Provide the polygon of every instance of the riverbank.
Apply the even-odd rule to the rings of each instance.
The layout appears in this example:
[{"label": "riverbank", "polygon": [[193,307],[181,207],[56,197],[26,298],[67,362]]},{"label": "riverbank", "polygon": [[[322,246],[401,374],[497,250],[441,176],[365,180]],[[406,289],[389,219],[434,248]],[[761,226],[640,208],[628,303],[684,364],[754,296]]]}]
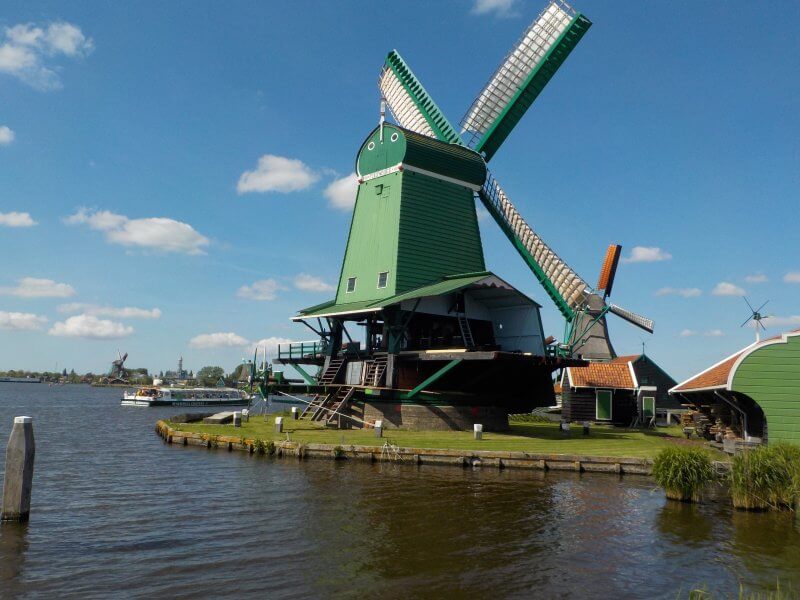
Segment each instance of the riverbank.
[{"label": "riverbank", "polygon": [[[273,454],[280,457],[287,456],[318,458],[358,459],[371,461],[394,460],[419,464],[451,464],[461,466],[484,466],[642,474],[649,475],[652,469],[652,459],[661,449],[678,444],[703,447],[702,442],[684,440],[678,427],[656,430],[627,430],[604,426],[592,426],[590,435],[583,435],[581,429],[575,429],[566,437],[555,423],[511,423],[509,432],[500,433],[484,432],[482,440],[474,440],[471,432],[386,430],[382,439],[376,439],[373,430],[343,430],[327,429],[316,423],[284,418],[283,433],[276,433],[274,423],[275,415],[253,417],[241,427],[195,423],[157,422],[156,431],[167,443]],[[708,449],[713,460],[725,460],[724,454]]]}]

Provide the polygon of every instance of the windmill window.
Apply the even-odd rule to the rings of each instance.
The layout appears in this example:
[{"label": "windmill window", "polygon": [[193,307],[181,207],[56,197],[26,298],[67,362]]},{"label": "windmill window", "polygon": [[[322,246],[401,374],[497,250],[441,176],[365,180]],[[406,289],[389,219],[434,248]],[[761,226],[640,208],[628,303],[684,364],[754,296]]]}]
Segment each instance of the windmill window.
[{"label": "windmill window", "polygon": [[390,140],[393,142],[397,141],[397,140],[399,137],[397,133],[395,132],[390,136]]},{"label": "windmill window", "polygon": [[378,276],[378,280],[377,287],[378,289],[382,289],[387,287],[388,276],[388,272],[381,272]]},{"label": "windmill window", "polygon": [[368,150],[372,150],[376,147],[375,146],[374,142],[369,142],[368,147],[367,145]]},{"label": "windmill window", "polygon": [[383,184],[379,184],[375,186],[375,190],[377,195],[381,195],[383,191]]},{"label": "windmill window", "polygon": [[346,293],[351,293],[355,291],[356,287],[356,277],[349,277],[347,281],[346,289]]}]

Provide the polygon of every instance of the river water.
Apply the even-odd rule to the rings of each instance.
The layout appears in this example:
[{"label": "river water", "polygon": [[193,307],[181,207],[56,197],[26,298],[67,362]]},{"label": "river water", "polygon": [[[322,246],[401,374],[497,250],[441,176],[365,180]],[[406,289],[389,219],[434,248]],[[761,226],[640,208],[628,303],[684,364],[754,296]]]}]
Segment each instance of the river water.
[{"label": "river water", "polygon": [[119,407],[119,389],[0,383],[0,442],[4,448],[15,415],[32,415],[37,447],[31,518],[28,526],[0,526],[0,598],[152,598],[156,597],[287,598],[365,597],[410,598],[477,597],[675,598],[697,585],[727,595],[738,593],[740,582],[751,588],[774,586],[776,579],[800,591],[800,525],[791,514],[737,514],[721,500],[696,507],[670,503],[648,478],[465,469],[442,467],[263,458],[236,452],[167,446],[153,433],[156,419],[176,413],[176,409]]}]

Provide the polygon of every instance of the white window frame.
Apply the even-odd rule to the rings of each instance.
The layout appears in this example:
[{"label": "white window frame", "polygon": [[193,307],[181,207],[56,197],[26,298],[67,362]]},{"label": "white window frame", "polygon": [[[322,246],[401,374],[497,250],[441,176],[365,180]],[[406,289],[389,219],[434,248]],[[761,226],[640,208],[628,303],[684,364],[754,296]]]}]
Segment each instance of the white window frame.
[{"label": "white window frame", "polygon": [[[385,289],[388,285],[389,270],[384,272],[379,272],[378,276],[377,289]],[[381,275],[385,275],[384,285],[381,285]]]},{"label": "white window frame", "polygon": [[[353,293],[356,291],[357,281],[357,277],[355,276],[351,276],[353,277],[348,277],[346,284],[346,288],[345,292],[348,293]],[[350,289],[350,283],[352,280],[353,284],[352,289]]]},{"label": "white window frame", "polygon": [[[605,389],[596,389],[595,392],[595,419],[598,421],[613,421],[613,399],[614,395],[613,390]],[[602,418],[604,419],[599,418],[597,411],[598,403],[598,394],[602,392],[610,394],[609,415],[608,419]]]}]

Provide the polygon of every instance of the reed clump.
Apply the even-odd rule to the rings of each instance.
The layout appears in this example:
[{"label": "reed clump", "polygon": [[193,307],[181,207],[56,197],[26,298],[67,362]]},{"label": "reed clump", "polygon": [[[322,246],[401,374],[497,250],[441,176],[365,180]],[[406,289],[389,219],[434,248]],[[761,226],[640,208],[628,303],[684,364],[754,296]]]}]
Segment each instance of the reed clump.
[{"label": "reed clump", "polygon": [[737,509],[752,510],[766,510],[770,508],[795,508],[800,500],[800,447],[781,443],[773,445],[759,447],[736,455],[733,459],[730,480],[730,486],[733,504]]},{"label": "reed clump", "polygon": [[653,476],[657,484],[665,490],[667,498],[685,502],[699,502],[706,487],[715,480],[715,472],[709,454],[701,448],[677,447],[663,449],[654,459],[653,470]]}]

